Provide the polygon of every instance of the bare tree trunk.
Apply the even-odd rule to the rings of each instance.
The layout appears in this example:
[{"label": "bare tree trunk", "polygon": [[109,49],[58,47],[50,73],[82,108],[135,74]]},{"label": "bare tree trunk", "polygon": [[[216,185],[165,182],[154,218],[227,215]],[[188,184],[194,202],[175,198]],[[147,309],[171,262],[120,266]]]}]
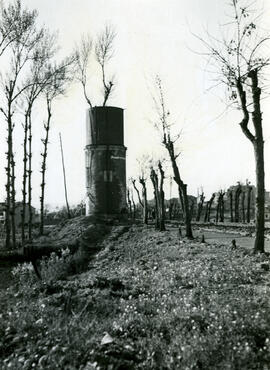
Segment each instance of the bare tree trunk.
[{"label": "bare tree trunk", "polygon": [[6,173],[7,177],[6,190],[6,207],[5,211],[6,211],[5,219],[6,239],[6,248],[10,250],[11,228],[11,215],[12,211],[11,198],[11,179],[12,173],[11,173],[13,153],[13,136],[12,138],[13,131],[12,116],[11,111],[11,107],[10,98],[9,101],[8,108],[7,123],[8,127],[7,129],[8,133],[7,142],[8,146],[7,155],[7,162]]},{"label": "bare tree trunk", "polygon": [[148,209],[147,194],[146,183],[144,178],[140,176],[139,181],[142,186],[142,195],[143,201],[142,199],[143,205],[143,222],[144,224],[148,224]]},{"label": "bare tree trunk", "polygon": [[236,189],[235,194],[235,218],[234,220],[237,224],[239,221],[239,203],[240,195],[242,191],[241,185],[239,184]]},{"label": "bare tree trunk", "polygon": [[65,170],[64,157],[62,144],[61,133],[59,133],[60,145],[61,150],[62,164],[63,171],[64,183],[65,196],[67,211],[68,219],[72,218],[71,217],[71,215],[68,200],[67,194],[66,177]]},{"label": "bare tree trunk", "polygon": [[211,210],[213,202],[215,198],[215,193],[213,193],[211,197],[207,203],[207,205],[205,213],[204,221],[210,222]]},{"label": "bare tree trunk", "polygon": [[183,193],[180,189],[179,187],[178,191],[180,204],[179,205],[179,217],[181,214],[180,209],[181,207],[182,213],[182,219],[185,220],[185,203]]},{"label": "bare tree trunk", "polygon": [[181,188],[181,193],[183,194],[184,208],[185,214],[184,212],[185,221],[186,233],[186,237],[190,239],[193,239],[193,235],[192,232],[190,215],[188,198],[187,191],[187,184],[184,184],[184,183],[180,186]]},{"label": "bare tree trunk", "polygon": [[130,217],[132,217],[132,206],[130,196],[130,192],[128,188],[127,191],[127,202],[128,204]]},{"label": "bare tree trunk", "polygon": [[198,206],[196,220],[197,221],[199,222],[200,221],[201,213],[202,211],[205,198],[203,191],[202,194],[200,196],[200,200]]},{"label": "bare tree trunk", "polygon": [[219,221],[220,211],[220,198],[218,198],[218,201],[216,209],[216,223],[220,222]]},{"label": "bare tree trunk", "polygon": [[165,225],[165,203],[164,205],[165,200],[165,196],[163,188],[164,180],[165,177],[161,162],[159,160],[158,166],[160,174],[160,182],[159,193],[158,193],[160,200],[160,231],[164,231],[166,230]]},{"label": "bare tree trunk", "polygon": [[[254,253],[258,252],[263,253],[264,251],[264,238],[265,218],[265,214],[264,206],[265,202],[264,173],[264,144],[263,139],[261,134],[259,137],[257,136],[256,140],[254,144],[255,159],[256,165],[256,192],[255,215],[255,223],[256,227],[255,232],[255,236]],[[256,131],[260,131],[259,129]]]},{"label": "bare tree trunk", "polygon": [[153,168],[151,169],[150,178],[152,182],[154,191],[155,207],[155,228],[158,230],[160,230],[160,208],[158,190],[158,178],[156,173],[154,169]]},{"label": "bare tree trunk", "polygon": [[252,187],[248,184],[247,183],[248,188],[247,193],[247,210],[246,217],[247,223],[250,223],[250,213],[251,201],[251,197]]},{"label": "bare tree trunk", "polygon": [[45,131],[45,139],[42,140],[44,145],[44,149],[42,154],[41,155],[43,159],[42,161],[41,172],[42,176],[41,187],[40,208],[40,224],[39,231],[40,235],[43,235],[44,229],[44,206],[45,186],[46,162],[48,149],[49,131],[50,127],[51,115],[51,102],[47,96],[47,121],[44,125]]},{"label": "bare tree trunk", "polygon": [[134,201],[134,199],[133,192],[131,192],[131,199],[133,207],[133,220],[137,219],[136,218],[136,205]]},{"label": "bare tree trunk", "polygon": [[233,193],[230,189],[229,193],[230,205],[230,222],[232,223],[234,222],[233,211]]},{"label": "bare tree trunk", "polygon": [[28,119],[29,111],[27,110],[25,114],[24,131],[24,136],[23,149],[24,153],[23,158],[23,171],[22,192],[22,203],[21,224],[21,237],[22,245],[24,245],[25,239],[25,223],[26,203],[26,198],[27,194],[26,190],[27,182],[27,163],[28,153],[27,149],[28,131]]},{"label": "bare tree trunk", "polygon": [[244,224],[246,220],[245,217],[245,193],[243,190],[242,195],[241,201],[242,215],[242,221]]},{"label": "bare tree trunk", "polygon": [[209,201],[207,201],[205,207],[205,211],[204,222],[207,222],[208,220],[208,215]]},{"label": "bare tree trunk", "polygon": [[174,180],[177,184],[178,186],[179,200],[183,208],[184,219],[186,232],[186,237],[192,239],[193,239],[193,235],[192,232],[190,215],[188,199],[187,192],[187,184],[183,184],[185,183],[181,180],[179,169],[176,162],[176,157],[174,151],[174,146],[172,141],[168,138],[164,137],[164,144],[169,154],[173,170],[174,176]]},{"label": "bare tree trunk", "polygon": [[13,248],[17,247],[16,246],[16,231],[15,218],[16,206],[16,202],[15,195],[16,197],[15,184],[15,167],[14,154],[12,151],[11,168],[11,224],[12,236],[12,240]]},{"label": "bare tree trunk", "polygon": [[224,222],[224,200],[225,190],[223,193],[221,190],[220,195],[220,222]]},{"label": "bare tree trunk", "polygon": [[32,126],[31,113],[29,116],[29,126],[28,128],[29,132],[28,141],[28,238],[31,242],[32,238],[32,221],[33,217],[32,210]]},{"label": "bare tree trunk", "polygon": [[264,145],[262,123],[262,117],[260,104],[261,90],[258,86],[258,69],[256,68],[249,71],[248,77],[251,79],[251,85],[253,106],[252,119],[255,134],[254,136],[248,128],[249,114],[247,107],[246,97],[246,93],[243,88],[241,78],[237,78],[236,85],[240,98],[242,111],[244,116],[240,124],[242,131],[253,145],[254,150],[256,173],[256,191],[255,214],[255,235],[254,252],[264,253],[264,233],[265,221],[264,217],[265,195],[265,185],[264,162]]},{"label": "bare tree trunk", "polygon": [[218,194],[218,200],[216,212],[216,222],[221,221],[219,222],[224,222],[224,198],[225,192],[224,192],[221,190]]},{"label": "bare tree trunk", "polygon": [[10,249],[10,240],[11,234],[10,215],[10,156],[9,151],[8,149],[7,156],[7,165],[6,170],[7,174],[6,193],[5,213],[5,223],[6,243],[6,248],[9,249]]},{"label": "bare tree trunk", "polygon": [[136,181],[137,180],[133,179],[131,181],[133,185],[135,191],[136,191],[140,205],[143,207],[143,203],[140,196],[140,193],[136,185]]},{"label": "bare tree trunk", "polygon": [[262,123],[262,117],[260,104],[261,90],[258,86],[258,70],[256,69],[250,71],[249,74],[252,84],[252,92],[253,106],[254,110],[252,113],[252,118],[253,124],[255,131],[255,136],[251,139],[253,139],[253,144],[255,157],[256,175],[256,192],[255,215],[255,225],[256,223],[255,235],[254,252],[264,253],[264,240],[265,218],[265,184],[264,161],[264,145]]}]

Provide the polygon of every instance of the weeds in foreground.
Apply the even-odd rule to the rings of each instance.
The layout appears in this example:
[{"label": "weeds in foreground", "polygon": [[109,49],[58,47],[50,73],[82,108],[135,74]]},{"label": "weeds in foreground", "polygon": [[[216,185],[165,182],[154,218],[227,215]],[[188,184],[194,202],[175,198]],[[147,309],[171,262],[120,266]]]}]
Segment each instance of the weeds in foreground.
[{"label": "weeds in foreground", "polygon": [[172,232],[159,233],[148,229],[139,229],[135,227],[115,241],[111,241],[106,253],[102,252],[91,262],[89,271],[67,279],[71,256],[65,252],[59,257],[54,255],[41,263],[41,270],[44,278],[43,282],[37,282],[33,273],[27,265],[16,272],[19,280],[15,298],[13,288],[6,293],[14,298],[8,302],[8,311],[2,314],[0,333],[1,368],[42,369],[208,369],[266,369],[270,362],[270,348],[269,273],[260,268],[260,262],[269,263],[267,257],[251,256],[241,249],[233,251],[227,246],[204,245],[196,242],[179,241],[177,235]]}]

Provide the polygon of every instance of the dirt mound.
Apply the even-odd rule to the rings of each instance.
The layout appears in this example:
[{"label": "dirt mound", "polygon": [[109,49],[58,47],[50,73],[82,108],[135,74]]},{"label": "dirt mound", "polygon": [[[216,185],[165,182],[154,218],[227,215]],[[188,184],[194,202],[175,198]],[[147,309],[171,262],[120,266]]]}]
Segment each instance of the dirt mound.
[{"label": "dirt mound", "polygon": [[70,243],[71,243],[80,238],[89,226],[93,225],[93,220],[89,217],[81,216],[79,217],[73,218],[69,220],[66,220],[55,226],[50,232],[48,236],[48,238],[52,240],[52,239],[63,242],[66,241]]}]

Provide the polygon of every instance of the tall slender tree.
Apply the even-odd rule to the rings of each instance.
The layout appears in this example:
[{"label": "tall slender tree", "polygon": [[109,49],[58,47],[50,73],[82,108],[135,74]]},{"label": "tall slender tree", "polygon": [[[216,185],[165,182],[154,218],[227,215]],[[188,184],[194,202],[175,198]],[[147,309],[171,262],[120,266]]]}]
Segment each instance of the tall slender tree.
[{"label": "tall slender tree", "polygon": [[178,187],[179,200],[181,205],[184,217],[185,229],[186,233],[186,237],[192,239],[193,237],[192,229],[191,225],[190,210],[189,203],[187,191],[187,185],[182,179],[177,161],[180,154],[175,153],[175,143],[179,136],[177,135],[176,139],[172,139],[171,132],[171,125],[168,123],[170,114],[165,106],[165,102],[162,84],[159,76],[157,76],[156,79],[157,98],[154,97],[158,118],[155,126],[161,131],[162,137],[162,143],[168,152],[174,176],[174,180]]},{"label": "tall slender tree", "polygon": [[[56,98],[64,94],[68,86],[72,80],[74,60],[74,57],[69,57],[65,61],[58,65],[48,65],[48,74],[50,74],[50,83],[48,83],[44,92],[46,104],[47,114],[47,118],[44,124],[45,136],[42,140],[43,146],[43,151],[41,154],[42,158],[41,171],[41,185],[40,208],[40,224],[39,231],[40,235],[43,235],[44,229],[44,209],[45,193],[45,189],[46,181],[45,183],[47,164],[48,149],[49,139],[49,135],[51,126],[52,110],[52,105]],[[31,234],[31,230],[29,230],[29,234]]]},{"label": "tall slender tree", "polygon": [[205,201],[205,196],[203,190],[202,190],[200,195],[197,211],[196,221],[198,221],[199,223],[201,215],[203,209],[204,199]]},{"label": "tall slender tree", "polygon": [[235,197],[234,207],[235,211],[234,221],[238,223],[240,220],[240,196],[242,192],[242,187],[240,183],[241,182],[239,182],[236,188],[234,193]]},{"label": "tall slender tree", "polygon": [[148,209],[147,194],[146,179],[142,174],[139,178],[139,181],[142,187],[142,193],[143,211],[143,222],[144,224],[148,224]]},{"label": "tall slender tree", "polygon": [[215,197],[215,193],[213,193],[211,197],[207,203],[206,202],[205,216],[204,221],[206,222],[210,222],[211,210],[213,202]]},{"label": "tall slender tree", "polygon": [[59,137],[61,153],[62,163],[63,174],[64,184],[65,198],[66,202],[67,214],[69,220],[71,218],[71,214],[68,199],[67,188],[66,177],[66,173],[64,160],[64,156],[62,140],[61,133],[59,133]]},{"label": "tall slender tree", "polygon": [[241,202],[241,207],[242,215],[241,219],[242,217],[242,222],[246,223],[244,222],[246,222],[245,203],[245,198],[246,194],[244,190],[242,191]]},{"label": "tall slender tree", "polygon": [[216,212],[216,222],[224,222],[224,199],[225,191],[220,190],[218,193],[217,205]]},{"label": "tall slender tree", "polygon": [[165,226],[165,200],[164,185],[165,173],[161,162],[159,159],[158,164],[158,168],[160,176],[159,190],[160,206],[159,213],[160,211],[160,229],[161,231],[165,231],[166,227]]},{"label": "tall slender tree", "polygon": [[132,178],[131,177],[131,182],[136,193],[138,198],[139,203],[143,209],[143,203],[141,198],[139,189],[137,187],[136,183],[136,179]]},{"label": "tall slender tree", "polygon": [[250,219],[251,215],[250,217],[251,203],[251,194],[253,189],[250,182],[247,179],[246,183],[247,191],[247,210],[246,217],[247,223],[250,223]]},{"label": "tall slender tree", "polygon": [[130,217],[132,217],[132,207],[130,195],[130,190],[127,186],[127,200],[129,212]]},{"label": "tall slender tree", "polygon": [[208,50],[208,54],[216,71],[219,75],[219,81],[223,82],[226,86],[226,90],[230,92],[230,99],[235,103],[242,113],[242,118],[239,123],[241,130],[252,146],[254,151],[256,174],[256,197],[255,212],[256,226],[254,248],[254,252],[264,252],[264,236],[265,220],[264,216],[265,206],[265,186],[264,153],[263,121],[261,108],[263,88],[265,87],[265,72],[270,63],[270,59],[268,51],[265,46],[269,45],[270,38],[268,34],[259,34],[257,26],[260,15],[257,10],[258,1],[240,0],[231,0],[229,3],[232,11],[231,22],[226,22],[226,34],[223,33],[220,38],[216,36],[209,39],[198,37]]},{"label": "tall slender tree", "polygon": [[[27,204],[28,208],[28,228],[32,230],[32,221],[33,217],[32,210],[32,136],[32,113],[34,104],[42,92],[50,82],[50,76],[47,72],[46,66],[54,55],[56,50],[55,45],[55,35],[50,34],[44,29],[44,34],[35,47],[34,56],[25,85],[29,87],[23,92],[21,99],[24,110],[24,121],[23,126],[24,130],[23,151],[23,170],[22,193],[21,229],[21,235],[22,245],[25,241],[25,221],[27,194],[28,196],[28,200]],[[28,192],[27,189],[27,179],[28,181]]]},{"label": "tall slender tree", "polygon": [[234,222],[234,218],[233,214],[234,216],[233,205],[233,193],[232,189],[228,189],[227,193],[229,198],[230,210],[230,221],[231,223]]},{"label": "tall slender tree", "polygon": [[[152,182],[153,186],[155,203],[155,228],[160,231],[165,231],[165,220],[162,203],[163,195],[163,182],[164,178],[159,180],[157,172],[154,168],[153,165],[150,170],[150,178]],[[164,173],[163,175],[160,176],[164,176]]]},{"label": "tall slender tree", "polygon": [[[6,190],[6,245],[9,249],[11,236],[13,246],[16,246],[15,209],[15,198],[16,194],[15,187],[15,160],[13,140],[13,135],[15,124],[14,116],[18,109],[18,101],[22,94],[32,83],[27,80],[26,84],[22,77],[29,67],[35,57],[35,48],[44,34],[44,29],[37,29],[36,24],[37,12],[28,10],[22,8],[20,0],[16,0],[15,2],[1,9],[1,33],[5,35],[3,39],[6,43],[6,48],[9,47],[9,54],[10,58],[9,69],[3,75],[3,82],[5,103],[0,109],[6,119],[8,136],[7,134],[7,160],[6,173],[7,177]],[[10,31],[10,22],[13,22],[12,31]]]}]

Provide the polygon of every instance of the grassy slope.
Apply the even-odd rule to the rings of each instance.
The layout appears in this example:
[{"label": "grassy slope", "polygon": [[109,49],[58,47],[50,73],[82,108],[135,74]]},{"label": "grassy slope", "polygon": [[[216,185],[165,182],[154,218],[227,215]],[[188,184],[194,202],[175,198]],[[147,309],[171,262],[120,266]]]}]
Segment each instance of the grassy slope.
[{"label": "grassy slope", "polygon": [[9,308],[1,314],[0,339],[0,368],[25,369],[157,369],[270,369],[270,330],[269,273],[260,267],[268,264],[267,256],[252,256],[242,249],[232,250],[227,246],[209,245],[179,239],[175,230],[160,233],[150,229],[134,226],[116,240],[112,237],[103,240],[103,249],[90,264],[88,271],[64,280],[57,280],[68,264],[69,256],[60,259],[56,256],[43,265],[44,282],[35,282],[35,276],[25,268],[20,270],[21,287],[27,280],[27,285],[17,291],[11,288],[6,292],[4,302]]}]

